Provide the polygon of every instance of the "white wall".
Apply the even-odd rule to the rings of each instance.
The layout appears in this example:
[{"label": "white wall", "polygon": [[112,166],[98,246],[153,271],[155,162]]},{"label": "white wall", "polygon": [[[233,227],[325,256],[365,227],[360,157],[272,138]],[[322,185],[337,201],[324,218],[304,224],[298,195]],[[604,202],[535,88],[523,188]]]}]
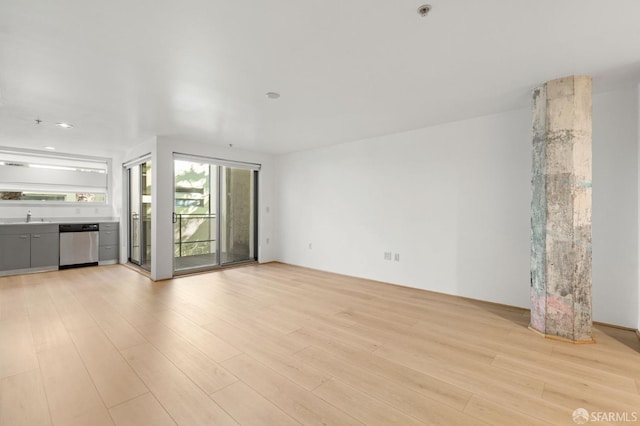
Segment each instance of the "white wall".
[{"label": "white wall", "polygon": [[[637,133],[637,145],[638,155],[637,159],[638,169],[638,188],[640,191],[640,83],[637,87],[637,100],[638,104],[637,117],[637,125],[636,129]],[[640,259],[638,265],[638,295],[637,299],[638,315],[636,329],[640,331]],[[638,196],[638,204],[637,206],[639,214],[638,221],[638,247],[640,247],[640,196]],[[640,254],[640,249],[638,254],[637,259]]]},{"label": "white wall", "polygon": [[[531,122],[530,111],[525,109],[325,148],[284,155],[277,158],[277,230],[280,260],[288,263],[457,295],[529,308]],[[634,92],[620,91],[594,96],[594,167],[593,268],[594,320],[633,327],[638,323],[637,204],[637,105]],[[385,250],[400,254],[400,262],[382,260]]]},{"label": "white wall", "polygon": [[273,172],[273,160],[271,155],[217,146],[206,143],[192,142],[177,138],[160,136],[153,144],[144,144],[142,148],[133,151],[130,158],[135,158],[133,152],[138,156],[145,153],[146,149],[151,149],[152,157],[152,194],[153,200],[152,209],[152,264],[151,277],[155,280],[169,278],[173,275],[173,226],[172,222],[173,202],[173,152],[262,164],[259,176],[259,212],[258,216],[259,228],[259,237],[258,260],[262,262],[274,261],[275,253],[272,244],[266,244],[267,239],[273,241],[273,226],[272,213],[266,211],[273,205],[274,183]]},{"label": "white wall", "polygon": [[[320,149],[280,156],[278,165],[280,257],[284,262],[431,290],[519,306],[529,306],[530,115],[526,109]],[[385,250],[400,254],[400,262],[382,260]]]},{"label": "white wall", "polygon": [[33,203],[26,205],[10,206],[2,205],[0,208],[0,219],[6,219],[10,220],[21,219],[25,219],[28,211],[31,211],[33,221],[44,219],[63,219],[68,220],[88,218],[107,218],[118,217],[115,213],[115,209],[120,208],[113,203],[98,206],[92,205],[78,205],[68,206],[34,205]]},{"label": "white wall", "polygon": [[638,101],[636,87],[595,95],[593,99],[593,217],[593,320],[635,328],[638,320],[638,133]]}]

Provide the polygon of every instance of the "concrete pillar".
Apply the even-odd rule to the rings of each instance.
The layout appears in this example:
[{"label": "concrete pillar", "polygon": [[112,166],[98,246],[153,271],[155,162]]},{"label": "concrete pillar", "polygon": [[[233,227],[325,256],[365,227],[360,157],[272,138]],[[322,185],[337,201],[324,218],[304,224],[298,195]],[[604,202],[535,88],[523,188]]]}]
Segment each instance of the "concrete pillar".
[{"label": "concrete pillar", "polygon": [[533,91],[533,129],[532,208],[531,301],[532,305],[530,328],[548,337],[579,343],[592,343],[591,267],[592,157],[591,78],[586,76],[572,76],[547,82]]}]

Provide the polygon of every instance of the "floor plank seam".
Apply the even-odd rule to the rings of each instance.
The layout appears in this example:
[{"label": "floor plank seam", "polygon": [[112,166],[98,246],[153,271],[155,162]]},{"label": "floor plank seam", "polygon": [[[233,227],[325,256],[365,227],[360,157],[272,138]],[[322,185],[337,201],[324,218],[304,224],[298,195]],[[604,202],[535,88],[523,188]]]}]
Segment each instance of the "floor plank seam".
[{"label": "floor plank seam", "polygon": [[106,402],[97,385],[94,378],[86,364],[85,360],[77,346],[77,345],[73,338],[70,339],[78,357],[82,363],[87,376],[88,376],[91,381],[93,388],[98,396],[106,411],[108,411],[110,407],[107,406]]},{"label": "floor plank seam", "polygon": [[[337,380],[344,383],[348,386],[353,387],[369,397],[383,404],[390,405],[389,402],[382,399],[377,395],[370,393],[369,389],[361,385],[360,386],[353,384],[346,383],[339,377],[333,376],[333,380]],[[411,394],[415,394],[422,398],[430,400],[433,404],[441,404],[453,409],[457,410],[458,408],[434,399],[428,396],[422,394],[412,389],[407,389]],[[363,370],[365,374],[371,375],[383,380],[388,380],[385,376],[376,371],[372,371],[359,367],[354,367],[354,370]],[[342,356],[329,353],[340,362],[346,362]],[[322,348],[318,348],[312,345],[314,347],[321,351],[328,352],[328,351]],[[327,375],[332,376],[330,372],[325,371]],[[403,412],[406,416],[411,416],[409,413]],[[401,411],[399,407],[394,407],[396,410]]]},{"label": "floor plank seam", "polygon": [[[158,396],[156,396],[152,390],[149,390],[149,392],[162,408],[167,415],[171,418],[175,425],[179,425],[178,421],[175,417],[163,403]],[[147,387],[149,386],[145,384]]]},{"label": "floor plank seam", "polygon": [[222,391],[235,384],[241,380],[236,377],[236,381],[235,381],[231,383],[227,384],[221,388],[217,389],[214,391],[210,393],[204,392],[210,397],[215,394]]},{"label": "floor plank seam", "polygon": [[53,424],[53,416],[51,410],[51,406],[49,396],[46,390],[46,388],[44,384],[44,379],[40,365],[40,360],[38,357],[38,373],[43,391],[47,405],[47,410],[49,417],[49,421],[52,426]]},{"label": "floor plank seam", "polygon": [[[202,390],[205,395],[208,393],[197,384],[181,369],[171,360],[162,353],[162,351],[150,342],[143,336],[142,336],[145,342],[132,346],[132,348],[137,346],[148,345],[152,346],[156,350],[169,362],[179,371],[180,371],[197,387]],[[152,391],[148,383],[147,384],[134,367],[126,358],[122,352],[128,349],[118,350],[118,352],[140,381],[144,384],[148,391],[152,393]],[[139,395],[131,399],[139,398],[142,395]],[[137,330],[136,326],[133,328]]]}]

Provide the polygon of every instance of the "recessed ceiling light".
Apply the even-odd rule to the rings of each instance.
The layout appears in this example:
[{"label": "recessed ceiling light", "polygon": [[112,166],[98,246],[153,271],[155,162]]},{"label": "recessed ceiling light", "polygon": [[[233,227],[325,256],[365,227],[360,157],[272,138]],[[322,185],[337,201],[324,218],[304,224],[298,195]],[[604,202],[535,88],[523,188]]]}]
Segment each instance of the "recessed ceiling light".
[{"label": "recessed ceiling light", "polygon": [[43,149],[50,150],[55,150],[56,148],[52,146],[46,146],[42,148],[45,148]]},{"label": "recessed ceiling light", "polygon": [[279,93],[275,92],[268,92],[264,95],[269,99],[273,99],[271,100],[279,99],[281,95]]},{"label": "recessed ceiling light", "polygon": [[432,7],[431,5],[426,4],[419,7],[417,13],[422,17],[426,17],[429,13]]},{"label": "recessed ceiling light", "polygon": [[73,125],[67,123],[61,122],[56,123],[57,126],[67,129],[73,128]]}]

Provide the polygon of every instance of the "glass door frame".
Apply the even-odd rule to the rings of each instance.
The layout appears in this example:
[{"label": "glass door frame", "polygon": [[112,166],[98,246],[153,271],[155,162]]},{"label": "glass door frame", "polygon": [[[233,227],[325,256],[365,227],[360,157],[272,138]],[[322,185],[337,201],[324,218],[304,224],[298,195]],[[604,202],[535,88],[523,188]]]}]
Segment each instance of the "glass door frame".
[{"label": "glass door frame", "polygon": [[[249,235],[253,235],[253,239],[250,243],[252,246],[250,250],[253,254],[252,258],[233,261],[227,261],[220,264],[224,267],[247,263],[256,262],[258,258],[258,248],[259,244],[258,229],[259,218],[258,217],[259,211],[258,204],[259,198],[258,194],[259,174],[259,168],[255,169],[250,167],[246,167],[244,163],[227,162],[227,164],[218,164],[220,182],[219,187],[220,193],[222,198],[223,183],[226,181],[223,178],[223,173],[226,168],[238,168],[252,171],[251,177],[253,190],[251,202],[253,203],[252,213],[253,215],[253,225]],[[227,216],[222,214],[222,203],[220,198],[219,201],[218,211],[220,215],[220,219],[218,222],[218,232],[221,232],[222,222],[222,218]],[[219,249],[222,250],[222,245],[223,237],[221,234]],[[229,238],[228,234],[225,238]]]},{"label": "glass door frame", "polygon": [[[176,181],[175,177],[176,169],[175,165],[177,160],[186,161],[214,166],[216,171],[215,200],[210,199],[210,203],[215,202],[215,225],[216,233],[215,246],[216,260],[215,264],[177,270],[176,265],[175,249],[173,259],[173,275],[175,276],[206,271],[239,264],[256,262],[258,258],[258,244],[259,240],[258,233],[259,211],[258,204],[259,194],[258,184],[261,165],[257,164],[238,162],[203,156],[174,152],[172,162],[172,187],[173,219],[174,227],[176,215],[175,208]],[[223,183],[222,174],[225,167],[233,167],[252,170],[253,188],[252,201],[253,227],[252,231],[253,237],[252,245],[253,250],[253,254],[252,258],[233,262],[222,262],[221,211],[222,205],[221,200],[223,188]],[[175,247],[176,241],[175,232],[173,232],[173,247]]]},{"label": "glass door frame", "polygon": [[[126,186],[127,230],[127,261],[145,270],[150,271],[152,258],[149,262],[144,261],[146,260],[147,239],[153,235],[147,235],[144,226],[144,207],[143,198],[144,194],[142,172],[142,165],[151,161],[151,155],[147,155],[123,165],[123,177],[126,182]],[[138,183],[137,194],[139,198],[136,203],[138,208],[138,218],[134,219],[132,213],[132,206],[133,204],[131,186],[132,183],[131,174],[136,167],[139,174],[137,178]],[[138,236],[137,261],[132,256],[133,245],[134,221],[137,221]]]},{"label": "glass door frame", "polygon": [[[172,204],[173,202],[172,222],[174,227],[173,238],[173,274],[174,276],[215,269],[221,267],[221,261],[219,247],[220,223],[219,219],[220,215],[219,194],[221,189],[220,174],[221,167],[201,157],[174,153],[172,168],[172,181],[173,185]],[[176,212],[176,161],[185,161],[200,164],[208,164],[210,167],[215,165],[215,176],[211,172],[211,167],[209,174],[209,205],[215,202],[214,216],[215,214],[213,226],[215,230],[214,250],[215,256],[215,262],[200,266],[177,269],[177,264],[175,252],[176,244],[180,244],[176,239],[176,234],[175,229],[176,223],[180,223],[178,217],[182,215]],[[212,187],[211,185],[212,181],[216,184]],[[212,197],[213,192],[216,198]],[[211,213],[211,207],[208,212]],[[182,255],[182,248],[180,252]]]}]

